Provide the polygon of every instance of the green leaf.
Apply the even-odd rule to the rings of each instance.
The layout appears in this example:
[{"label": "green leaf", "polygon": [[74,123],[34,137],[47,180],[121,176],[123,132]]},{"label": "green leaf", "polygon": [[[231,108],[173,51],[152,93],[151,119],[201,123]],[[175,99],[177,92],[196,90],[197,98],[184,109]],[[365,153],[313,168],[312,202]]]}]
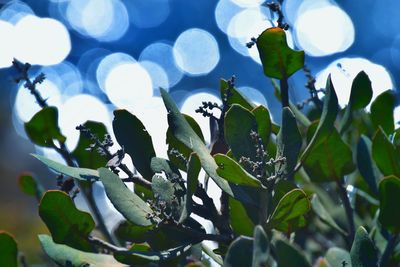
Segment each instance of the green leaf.
[{"label": "green leaf", "polygon": [[252,267],[258,267],[267,266],[267,261],[269,257],[269,251],[270,249],[268,237],[262,227],[262,226],[259,225],[255,227],[254,232],[253,252],[253,256]]},{"label": "green leaf", "polygon": [[379,95],[373,102],[371,106],[371,112],[370,117],[376,129],[381,126],[384,131],[387,135],[393,133],[394,129],[394,120],[393,113],[395,106],[396,99],[394,90],[387,90]]},{"label": "green leaf", "polygon": [[195,193],[197,189],[198,183],[198,177],[201,169],[201,165],[199,157],[194,153],[193,152],[190,156],[187,166],[187,190],[185,198],[185,202],[183,208],[179,221],[179,223],[182,223],[189,217],[192,210],[193,201],[192,198]]},{"label": "green leaf", "polygon": [[142,243],[146,242],[146,235],[152,228],[152,226],[141,226],[135,225],[131,223],[128,221],[122,221],[116,228],[114,232],[115,236],[120,240],[126,241],[127,242],[138,243]]},{"label": "green leaf", "polygon": [[81,181],[97,181],[99,178],[99,174],[97,170],[95,170],[84,168],[71,167],[46,158],[42,156],[32,154],[32,155],[43,163],[48,167],[56,172],[64,175],[69,176]]},{"label": "green leaf", "polygon": [[331,76],[329,74],[327,81],[326,88],[326,92],[323,109],[320,120],[319,121],[318,126],[311,139],[300,158],[300,161],[304,161],[308,156],[311,152],[314,146],[316,146],[324,141],[331,133],[334,128],[334,123],[336,119],[338,113],[338,109],[339,109],[337,96],[331,80]]},{"label": "green leaf", "polygon": [[352,110],[356,110],[358,109],[365,108],[370,102],[372,98],[373,92],[370,79],[369,78],[367,74],[363,71],[359,72],[353,81],[351,89],[349,104],[350,105]]},{"label": "green leaf", "polygon": [[343,229],[339,227],[330,214],[325,208],[321,202],[320,201],[317,195],[315,194],[312,199],[311,202],[312,208],[316,215],[325,223],[329,225],[333,228],[339,232],[343,235],[346,236],[347,234]]},{"label": "green leaf", "polygon": [[62,135],[58,126],[58,112],[57,108],[53,107],[45,107],[33,116],[31,120],[24,124],[25,130],[30,140],[35,144],[39,146],[46,147],[53,147],[54,143],[53,140],[56,140],[62,143],[67,139]]},{"label": "green leaf", "polygon": [[205,171],[223,191],[234,197],[241,199],[244,201],[251,201],[251,200],[240,188],[236,188],[232,186],[224,179],[219,176],[216,171],[218,167],[213,158],[210,154],[204,143],[196,133],[184,117],[179,111],[176,105],[168,94],[165,90],[161,89],[161,93],[163,100],[168,112],[168,121],[172,134],[180,141],[185,145],[191,149],[198,155],[202,166]]},{"label": "green leaf", "polygon": [[359,227],[356,233],[350,253],[352,265],[352,267],[374,267],[378,266],[378,252],[373,242],[369,237],[367,232],[364,227]]},{"label": "green leaf", "polygon": [[104,186],[107,195],[110,200],[116,209],[129,221],[134,224],[142,226],[149,226],[153,223],[149,220],[148,215],[153,213],[152,212],[151,208],[138,196],[133,192],[129,190],[118,176],[112,172],[105,168],[101,168],[98,170],[100,175],[100,179]]},{"label": "green leaf", "polygon": [[151,168],[154,173],[160,173],[164,172],[169,180],[178,179],[176,178],[181,178],[181,176],[178,168],[169,161],[166,159],[155,157],[154,156],[151,160]]},{"label": "green leaf", "polygon": [[[328,136],[325,137],[324,140],[313,147],[309,155],[304,162],[303,166],[314,182],[327,182],[339,180],[341,177],[354,171],[355,165],[353,162],[353,157],[351,149],[342,139],[340,135],[334,127]],[[311,136],[315,131],[316,124],[315,123],[310,126],[308,132],[308,136]]]},{"label": "green leaf", "polygon": [[225,155],[221,154],[215,154],[214,158],[218,166],[217,172],[219,176],[227,180],[228,182],[233,183],[238,185],[242,185],[256,187],[260,187],[262,186],[260,181],[240,166],[237,162]]},{"label": "green leaf", "polygon": [[[229,93],[229,97],[227,98],[227,102],[228,106],[230,106],[234,104],[236,104],[240,105],[246,109],[251,110],[255,109],[255,105],[235,88],[230,88],[228,83],[226,80],[222,79],[220,81],[220,91],[221,99],[224,99]],[[230,91],[228,94],[228,90]]]},{"label": "green leaf", "polygon": [[272,130],[272,124],[270,114],[267,108],[263,106],[259,106],[257,107],[251,111],[254,116],[255,117],[258,128],[258,133],[261,138],[262,138],[263,144],[265,148],[269,145],[268,144]]},{"label": "green leaf", "polygon": [[290,174],[294,169],[296,165],[297,161],[302,145],[302,137],[298,129],[296,119],[294,115],[288,107],[285,107],[282,112],[282,125],[277,137],[277,157],[285,157],[286,159],[284,166],[283,166],[286,174]]},{"label": "green leaf", "polygon": [[[73,156],[76,160],[79,166],[82,167],[92,169],[96,169],[101,167],[105,167],[108,161],[106,157],[102,155],[95,149],[92,151],[88,150],[89,146],[95,142],[89,138],[84,134],[81,133],[79,139],[78,143],[75,149],[72,153]],[[92,121],[88,121],[83,124],[85,128],[89,129],[92,134],[97,137],[100,142],[103,142],[107,132],[105,125],[99,122]]]},{"label": "green leaf", "polygon": [[337,266],[339,267],[344,266],[343,263],[344,261],[346,265],[346,267],[352,267],[351,264],[351,260],[349,252],[343,249],[337,247],[333,247],[328,250],[326,254],[326,258],[329,263],[332,267]]},{"label": "green leaf", "polygon": [[398,211],[398,206],[400,202],[400,178],[393,176],[388,176],[383,179],[379,184],[380,207],[379,220],[382,225],[388,230],[396,234],[400,233],[400,214]]},{"label": "green leaf", "polygon": [[21,191],[26,194],[30,196],[34,196],[39,200],[41,199],[45,191],[45,190],[38,180],[30,174],[29,173],[25,173],[19,176],[18,184]]},{"label": "green leaf", "polygon": [[362,134],[358,143],[357,148],[357,156],[356,154],[357,162],[357,166],[360,173],[371,190],[375,195],[378,195],[378,187],[377,182],[378,180],[375,174],[374,168],[376,168],[374,161],[372,159],[372,144],[370,139]]},{"label": "green leaf", "polygon": [[224,130],[226,143],[228,144],[234,156],[239,161],[241,157],[245,157],[249,158],[253,161],[257,161],[255,142],[251,137],[251,132],[258,132],[256,119],[254,115],[248,110],[241,106],[237,104],[233,104],[228,111],[225,116],[224,123]]},{"label": "green leaf", "polygon": [[120,262],[128,264],[133,265],[143,262],[144,259],[150,262],[160,262],[167,261],[179,257],[183,255],[189,251],[192,245],[183,245],[181,246],[164,251],[145,251],[141,250],[123,251],[118,251],[114,253],[114,257]]},{"label": "green leaf", "polygon": [[83,252],[79,250],[72,248],[68,246],[54,243],[51,237],[47,235],[38,235],[42,247],[45,252],[54,262],[63,267],[77,266],[109,267],[128,267],[126,265],[119,263],[110,255]]},{"label": "green leaf", "polygon": [[373,92],[370,79],[364,71],[360,71],[362,72],[358,73],[354,80],[353,80],[349,102],[344,114],[338,131],[342,134],[351,125],[352,119],[352,111],[360,109],[365,108],[370,102],[372,98]]},{"label": "green leaf", "polygon": [[274,228],[280,229],[285,226],[285,223],[290,223],[290,221],[297,218],[302,216],[307,213],[310,209],[310,202],[307,197],[306,193],[300,189],[293,189],[282,197],[275,209],[268,223],[269,227]]},{"label": "green leaf", "polygon": [[285,31],[277,26],[266,30],[257,38],[257,47],[259,52],[265,75],[272,78],[281,79],[285,79],[289,77],[304,66],[304,51],[296,51],[291,49],[287,44]]},{"label": "green leaf", "polygon": [[17,244],[13,237],[8,233],[3,231],[0,231],[0,262],[3,266],[12,267],[18,267],[18,249]]},{"label": "green leaf", "polygon": [[235,267],[252,266],[253,244],[253,239],[251,238],[240,236],[231,243],[228,249],[228,251],[225,257],[223,266],[226,267]]},{"label": "green leaf", "polygon": [[248,210],[243,206],[241,202],[234,199],[230,197],[229,200],[229,207],[230,213],[229,211],[230,221],[231,225],[235,233],[238,235],[252,236],[254,227],[255,226],[253,222],[249,217],[247,213]]},{"label": "green leaf", "polygon": [[78,210],[70,197],[65,192],[59,191],[47,191],[43,197],[39,205],[39,215],[51,233],[55,242],[67,245],[83,251],[93,251],[93,247],[87,239],[89,235],[95,227],[95,222],[89,213]]},{"label": "green leaf", "polygon": [[275,242],[276,260],[279,267],[294,267],[292,266],[301,267],[311,267],[310,263],[307,260],[304,254],[295,244],[291,244],[287,239],[282,238],[278,238]]},{"label": "green leaf", "polygon": [[373,138],[372,147],[372,156],[376,164],[381,172],[386,176],[391,175],[395,175],[400,178],[400,154],[396,151],[395,146],[391,143],[389,139],[386,135],[381,127],[379,127]]},{"label": "green leaf", "polygon": [[175,193],[174,184],[168,180],[161,176],[157,174],[153,176],[152,181],[152,190],[156,198],[162,201],[166,201],[167,203],[171,202],[174,198],[175,197]]},{"label": "green leaf", "polygon": [[151,159],[156,155],[151,138],[141,121],[134,115],[125,110],[115,110],[114,113],[113,127],[116,138],[118,142],[130,156],[135,167],[138,171],[145,179],[150,180],[154,173],[151,169],[150,165],[151,163]]},{"label": "green leaf", "polygon": [[[169,127],[167,131],[167,137],[166,141],[169,146],[168,149],[168,156],[171,162],[181,170],[186,172],[187,170],[186,162],[169,153],[172,149],[178,150],[185,158],[186,159],[188,159],[193,151],[189,148],[183,143],[176,138],[173,134],[171,127]],[[188,115],[184,114],[182,114],[193,130],[201,140],[204,144],[205,143],[203,134],[200,127],[194,119]]]}]

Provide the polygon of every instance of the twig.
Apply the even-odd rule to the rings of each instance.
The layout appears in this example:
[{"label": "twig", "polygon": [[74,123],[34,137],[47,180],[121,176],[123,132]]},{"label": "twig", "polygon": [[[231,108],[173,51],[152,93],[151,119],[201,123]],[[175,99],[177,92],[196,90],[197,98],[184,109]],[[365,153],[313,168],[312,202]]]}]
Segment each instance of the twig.
[{"label": "twig", "polygon": [[201,243],[202,250],[212,259],[218,264],[222,266],[223,265],[223,261],[222,257],[214,253],[208,246],[203,243]]},{"label": "twig", "polygon": [[346,215],[348,222],[348,241],[351,245],[354,239],[355,231],[354,215],[354,212],[349,199],[345,185],[343,178],[342,178],[336,182],[338,188],[339,196],[344,206]]},{"label": "twig", "polygon": [[397,234],[392,236],[391,236],[381,257],[379,261],[379,266],[381,267],[385,266],[390,257],[394,250],[399,240],[399,234]]},{"label": "twig", "polygon": [[[24,82],[24,87],[30,90],[31,94],[35,97],[36,101],[42,109],[48,107],[46,100],[42,97],[36,86],[44,81],[45,77],[45,74],[39,74],[32,82],[28,74],[30,67],[32,66],[28,63],[23,64],[15,59],[13,61],[13,65],[18,72],[19,72],[20,76],[15,79],[16,83]],[[99,226],[100,230],[107,239],[111,242],[115,242],[114,238],[112,237],[107,228],[95,201],[92,192],[92,188],[84,186],[82,183],[79,183],[80,190],[82,191],[89,206]],[[63,157],[68,166],[74,167],[78,167],[71,153],[63,142],[59,142],[59,147],[54,145],[53,149]]]},{"label": "twig", "polygon": [[93,236],[89,236],[88,239],[89,242],[94,245],[100,247],[109,251],[112,252],[122,251],[126,249],[119,247],[118,247],[105,241]]},{"label": "twig", "polygon": [[288,82],[286,77],[283,77],[280,81],[280,89],[281,97],[282,107],[288,107],[289,105],[289,97],[288,86]]}]

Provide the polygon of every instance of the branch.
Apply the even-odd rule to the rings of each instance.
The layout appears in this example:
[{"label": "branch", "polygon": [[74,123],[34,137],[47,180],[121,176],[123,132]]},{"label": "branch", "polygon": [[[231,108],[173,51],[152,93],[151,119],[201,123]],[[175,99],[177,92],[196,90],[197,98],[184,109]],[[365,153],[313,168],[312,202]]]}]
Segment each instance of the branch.
[{"label": "branch", "polygon": [[[24,82],[24,87],[30,90],[31,94],[35,97],[36,101],[41,108],[49,107],[45,100],[37,89],[36,86],[44,81],[45,78],[45,74],[39,74],[32,82],[28,73],[31,66],[28,62],[24,64],[15,59],[13,61],[13,65],[18,72],[19,72],[20,76],[15,79],[16,83]],[[100,230],[103,234],[110,242],[114,242],[113,238],[107,229],[105,223],[97,206],[94,199],[92,192],[92,188],[83,186],[83,184],[79,183],[80,190],[82,191],[89,206],[99,226]],[[58,142],[59,146],[60,147],[54,146],[52,148],[63,157],[68,166],[74,167],[78,167],[71,153],[63,142]]]},{"label": "branch", "polygon": [[391,236],[381,257],[379,261],[379,266],[386,266],[386,264],[394,250],[399,240],[399,234],[398,234]]}]

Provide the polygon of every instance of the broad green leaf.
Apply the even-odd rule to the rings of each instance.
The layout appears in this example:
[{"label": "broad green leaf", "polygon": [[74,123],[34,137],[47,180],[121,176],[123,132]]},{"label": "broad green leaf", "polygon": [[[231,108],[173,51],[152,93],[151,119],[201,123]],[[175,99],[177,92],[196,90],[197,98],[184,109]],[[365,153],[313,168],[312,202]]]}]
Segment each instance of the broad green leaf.
[{"label": "broad green leaf", "polygon": [[281,79],[285,79],[289,77],[304,66],[304,51],[297,51],[293,50],[287,45],[286,34],[284,30],[278,27],[272,27],[264,31],[257,39],[257,47],[259,52],[265,75],[272,78]]},{"label": "broad green leaf", "polygon": [[39,146],[46,147],[54,147],[54,140],[64,143],[66,139],[61,133],[58,124],[58,112],[57,108],[53,107],[45,107],[33,116],[31,120],[24,124],[25,130],[30,140],[35,144]]},{"label": "broad green leaf", "polygon": [[386,176],[391,175],[395,175],[400,178],[400,155],[388,138],[381,127],[379,127],[373,138],[372,147],[372,156],[376,164],[381,172]]},{"label": "broad green leaf", "polygon": [[116,237],[120,240],[121,240],[134,243],[142,243],[146,242],[146,236],[147,232],[151,230],[153,226],[141,226],[135,225],[131,223],[128,221],[123,221],[115,228],[114,233]]},{"label": "broad green leaf", "polygon": [[[75,159],[80,167],[95,169],[102,167],[105,167],[108,161],[106,157],[102,155],[95,149],[92,151],[88,148],[95,142],[89,138],[84,134],[81,133],[79,139],[78,143],[72,154]],[[106,134],[107,134],[107,130],[104,124],[98,122],[92,121],[88,121],[82,125],[89,130],[100,142],[103,142]]]},{"label": "broad green leaf", "polygon": [[331,133],[334,128],[334,123],[336,119],[338,113],[338,109],[339,109],[337,96],[333,85],[331,80],[331,76],[329,75],[327,80],[326,89],[326,94],[325,96],[323,110],[316,130],[310,141],[301,156],[299,161],[303,161],[307,158],[314,146],[316,146],[324,141]]},{"label": "broad green leaf", "polygon": [[295,244],[291,244],[287,239],[282,238],[278,238],[275,242],[276,260],[278,264],[277,266],[282,267],[294,267],[292,266],[301,267],[311,267],[311,265],[306,258],[304,254]]},{"label": "broad green leaf", "polygon": [[46,158],[42,156],[32,154],[32,155],[43,163],[48,167],[56,172],[57,172],[64,175],[69,176],[81,181],[97,181],[99,178],[99,174],[97,170],[95,170],[84,168],[71,167]]},{"label": "broad green leaf", "polygon": [[57,264],[62,267],[80,266],[101,267],[123,267],[128,266],[118,262],[110,255],[91,253],[84,252],[70,247],[65,245],[55,243],[50,236],[46,235],[39,235],[38,237],[40,241],[42,247],[46,254]]},{"label": "broad green leaf", "polygon": [[[220,91],[221,99],[222,99],[226,98],[227,94],[229,94],[229,98],[228,96],[227,101],[228,106],[235,104],[241,105],[243,107],[248,110],[252,110],[256,107],[255,106],[247,97],[243,95],[235,88],[229,88],[228,82],[226,80],[222,79],[220,81]],[[231,91],[228,93],[228,89]]]},{"label": "broad green leaf", "polygon": [[170,180],[180,178],[181,176],[178,168],[173,165],[169,160],[161,158],[155,157],[154,156],[151,160],[151,167],[152,171],[156,173],[160,173],[164,172],[168,178]]},{"label": "broad green leaf", "polygon": [[351,260],[352,264],[352,267],[374,267],[378,266],[378,252],[373,242],[370,238],[366,230],[361,226],[357,230],[350,253]]},{"label": "broad green leaf", "polygon": [[205,171],[215,182],[222,190],[232,196],[243,200],[244,201],[251,201],[248,196],[243,193],[243,191],[236,187],[232,186],[225,180],[219,176],[216,171],[218,167],[213,158],[210,154],[204,143],[196,133],[181,113],[174,102],[167,92],[163,89],[160,89],[163,100],[168,112],[168,122],[172,133],[175,137],[189,148],[193,150],[199,157],[202,166]]},{"label": "broad green leaf", "polygon": [[400,233],[400,215],[399,211],[400,195],[400,178],[393,176],[388,176],[382,180],[379,184],[380,207],[379,220],[382,225],[388,230],[396,234]]},{"label": "broad green leaf", "polygon": [[43,197],[39,205],[39,215],[44,222],[51,233],[55,242],[67,245],[83,251],[93,251],[93,246],[88,242],[87,238],[95,227],[95,222],[89,213],[77,209],[71,198],[65,192],[59,191],[47,191]]},{"label": "broad green leaf", "polygon": [[375,195],[378,195],[378,187],[377,182],[378,180],[376,176],[374,168],[376,168],[374,161],[372,159],[372,144],[370,139],[362,134],[358,143],[357,148],[357,157],[356,155],[357,162],[357,166],[360,173],[371,190]]},{"label": "broad green leaf", "polygon": [[252,264],[253,258],[252,260],[253,252],[253,239],[251,238],[240,236],[229,245],[228,251],[225,257],[223,266],[226,267],[235,267],[252,266]]},{"label": "broad green leaf", "polygon": [[116,209],[129,221],[134,224],[142,226],[148,226],[153,225],[148,216],[153,213],[150,207],[138,196],[133,192],[129,190],[118,176],[112,172],[105,168],[101,168],[98,170],[100,177],[100,179],[104,186],[107,195],[110,200]]},{"label": "broad green leaf", "polygon": [[307,213],[310,209],[310,202],[307,197],[306,193],[300,189],[293,189],[282,197],[275,209],[271,217],[268,222],[269,227],[274,228],[278,228],[282,227],[286,223],[290,222],[292,220],[302,216]]},{"label": "broad green leaf", "polygon": [[183,255],[189,251],[192,245],[183,245],[181,246],[164,251],[144,251],[142,250],[118,251],[114,253],[114,257],[120,262],[135,266],[135,264],[141,263],[144,259],[150,262],[162,262],[170,260],[179,257]]},{"label": "broad green leaf", "polygon": [[244,169],[235,161],[227,156],[222,154],[215,154],[214,158],[218,166],[217,172],[219,176],[225,179],[229,182],[234,184],[241,185],[256,187],[262,187],[260,180],[259,180],[249,173]]},{"label": "broad green leaf", "polygon": [[229,212],[231,226],[236,234],[239,235],[252,236],[254,227],[255,226],[253,222],[249,217],[247,213],[248,210],[245,208],[241,202],[230,197],[229,200],[229,204],[230,214]]},{"label": "broad green leaf", "polygon": [[394,120],[393,113],[395,106],[396,99],[394,90],[387,90],[379,95],[372,103],[371,108],[371,112],[370,116],[375,128],[381,127],[387,135],[392,134],[394,130]]},{"label": "broad green leaf", "polygon": [[18,249],[17,244],[13,237],[8,233],[3,231],[0,231],[0,262],[2,266],[13,267],[18,267]]},{"label": "broad green leaf", "polygon": [[288,107],[284,107],[282,114],[282,125],[277,137],[277,157],[285,157],[286,159],[284,166],[285,173],[288,174],[292,173],[296,165],[298,156],[300,152],[302,145],[302,137],[298,129],[296,119],[294,115]]},{"label": "broad green leaf", "polygon": [[268,148],[267,147],[270,137],[272,130],[272,124],[270,114],[267,108],[263,106],[259,106],[257,107],[251,111],[255,117],[258,128],[258,133],[261,138],[262,138],[263,142],[264,148]]},{"label": "broad green leaf", "polygon": [[30,174],[29,173],[25,173],[19,176],[18,184],[21,191],[26,194],[31,196],[35,196],[39,202],[45,191],[45,190],[38,180]]},{"label": "broad green leaf", "polygon": [[153,144],[151,137],[140,120],[134,115],[125,110],[115,110],[114,113],[113,127],[116,138],[120,146],[125,148],[125,152],[129,154],[135,167],[138,171],[145,179],[150,180],[154,173],[150,168],[151,160],[155,155]]},{"label": "broad green leaf", "polygon": [[250,136],[252,132],[258,133],[257,124],[255,116],[248,110],[241,106],[237,104],[233,104],[228,111],[225,116],[224,123],[224,131],[226,143],[228,144],[235,158],[239,161],[241,157],[247,157],[254,161],[257,161],[256,147],[254,146],[258,143]]},{"label": "broad green leaf", "polygon": [[152,190],[156,198],[162,201],[164,201],[168,203],[172,201],[174,199],[175,195],[175,191],[174,184],[162,176],[156,174],[156,175],[153,176],[152,181]]},{"label": "broad green leaf", "polygon": [[[168,147],[168,156],[171,162],[181,170],[186,172],[187,170],[186,162],[185,162],[181,159],[176,157],[175,155],[171,155],[170,151],[173,149],[178,150],[178,152],[182,154],[186,160],[190,157],[190,155],[193,151],[180,141],[174,136],[171,128],[169,127],[167,131],[167,134],[166,141],[169,146]],[[203,134],[200,127],[194,119],[188,115],[184,114],[182,114],[193,130],[201,140],[205,143]]]},{"label": "broad green leaf", "polygon": [[329,225],[336,230],[345,236],[348,234],[341,228],[338,225],[334,220],[330,214],[325,208],[321,202],[320,201],[317,195],[315,194],[312,199],[311,202],[312,208],[316,215],[324,222]]},{"label": "broad green leaf", "polygon": [[[328,250],[325,257],[326,257],[327,260],[332,267],[338,266],[339,267],[344,266],[348,267],[352,267],[351,262],[350,253],[347,251],[343,249],[337,247],[333,247]],[[345,263],[345,265],[342,264]]]},{"label": "broad green leaf", "polygon": [[192,210],[193,201],[192,198],[196,191],[197,190],[199,174],[201,169],[201,165],[199,157],[194,153],[192,153],[189,158],[189,160],[187,166],[187,190],[185,198],[185,202],[183,206],[183,209],[178,223],[182,223],[189,217]]},{"label": "broad green leaf", "polygon": [[339,128],[340,128],[339,132],[342,133],[348,129],[351,124],[352,120],[352,111],[364,108],[370,103],[373,93],[372,89],[371,82],[367,74],[362,70],[354,79],[352,84],[349,102],[344,114]]},{"label": "broad green leaf", "polygon": [[[314,182],[328,182],[338,180],[343,176],[354,171],[355,165],[353,162],[353,157],[351,149],[342,139],[340,135],[334,127],[328,136],[326,136],[323,141],[313,146],[308,157],[304,160],[303,166]],[[316,135],[315,134],[316,123],[313,123],[308,130],[308,136]]]},{"label": "broad green leaf", "polygon": [[267,261],[269,257],[269,253],[270,247],[268,238],[262,226],[259,225],[255,227],[254,232],[253,252],[253,256],[252,267],[260,267],[267,266]]}]

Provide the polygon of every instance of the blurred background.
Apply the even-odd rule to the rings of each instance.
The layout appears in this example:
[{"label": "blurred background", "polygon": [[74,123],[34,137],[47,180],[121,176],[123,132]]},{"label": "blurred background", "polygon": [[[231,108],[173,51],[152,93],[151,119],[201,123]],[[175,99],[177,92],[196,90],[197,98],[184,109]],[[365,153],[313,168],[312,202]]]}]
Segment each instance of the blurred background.
[{"label": "blurred background", "polygon": [[[23,170],[33,172],[47,188],[55,187],[55,175],[31,157],[29,153],[38,153],[61,161],[53,152],[34,146],[28,141],[23,129],[23,123],[29,120],[39,108],[29,91],[14,82],[15,70],[10,66],[13,58],[33,64],[31,76],[44,72],[47,78],[38,88],[49,104],[58,107],[60,128],[67,139],[67,147],[72,150],[76,146],[79,134],[74,128],[89,119],[103,122],[112,133],[112,111],[117,108],[128,109],[140,118],[152,136],[158,156],[166,157],[165,132],[167,128],[166,114],[157,88],[162,87],[168,90],[183,112],[195,117],[200,123],[206,138],[209,138],[207,120],[194,112],[202,101],[219,102],[219,79],[236,76],[236,87],[253,101],[268,106],[275,122],[280,123],[280,104],[275,97],[270,80],[263,75],[256,47],[248,49],[246,43],[274,24],[277,18],[268,8],[265,0],[211,0],[205,1],[169,0],[0,0],[0,228],[12,232],[31,263],[41,262],[42,254],[38,253],[37,234],[46,232],[45,226],[39,222],[36,200],[19,193],[17,178]],[[316,88],[323,88],[328,74],[332,73],[333,82],[337,91],[340,105],[345,106],[348,100],[352,80],[362,69],[370,76],[375,97],[387,89],[395,90],[400,81],[400,2],[396,0],[376,1],[284,0],[282,6],[286,21],[290,26],[287,35],[290,48],[305,50],[306,64],[316,78]],[[291,99],[296,103],[301,102],[309,97],[305,84],[308,79],[302,70],[289,79]]]}]

